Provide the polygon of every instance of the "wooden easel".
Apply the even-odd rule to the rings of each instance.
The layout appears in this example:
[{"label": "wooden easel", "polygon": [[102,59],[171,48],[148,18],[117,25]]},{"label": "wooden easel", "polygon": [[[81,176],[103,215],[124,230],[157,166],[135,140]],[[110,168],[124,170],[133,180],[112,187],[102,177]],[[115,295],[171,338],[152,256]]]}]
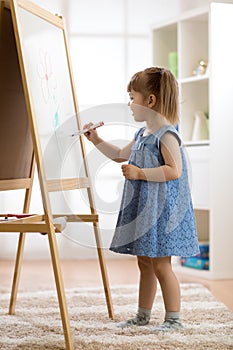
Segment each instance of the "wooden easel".
[{"label": "wooden easel", "polygon": [[[78,109],[71,69],[66,36],[63,19],[53,15],[30,2],[26,0],[7,0],[0,3],[0,107],[1,111],[0,146],[2,154],[0,172],[0,191],[26,189],[22,213],[29,213],[35,164],[37,167],[44,212],[40,215],[36,214],[11,221],[0,221],[0,232],[20,232],[10,302],[9,313],[14,315],[26,232],[33,232],[46,233],[48,238],[58,298],[66,346],[67,350],[74,350],[69,319],[56,238],[56,232],[62,232],[62,226],[54,223],[54,218],[61,216],[66,216],[68,222],[92,222],[96,241],[99,262],[102,275],[108,313],[110,318],[114,317],[108,278],[103,252],[97,213],[95,207],[83,140],[80,137],[80,144],[86,176],[79,178],[48,179],[46,175],[38,129],[38,121],[41,117],[36,110],[34,103],[35,96],[31,88],[27,63],[27,58],[24,51],[23,42],[23,33],[21,26],[20,10],[35,21],[41,20],[54,26],[54,33],[58,27],[63,36],[70,82],[75,113],[77,117],[77,129],[81,128],[78,113]],[[84,214],[53,213],[50,202],[49,193],[51,192],[81,189],[86,188],[90,206],[90,213]],[[1,214],[1,218],[8,214]]]}]

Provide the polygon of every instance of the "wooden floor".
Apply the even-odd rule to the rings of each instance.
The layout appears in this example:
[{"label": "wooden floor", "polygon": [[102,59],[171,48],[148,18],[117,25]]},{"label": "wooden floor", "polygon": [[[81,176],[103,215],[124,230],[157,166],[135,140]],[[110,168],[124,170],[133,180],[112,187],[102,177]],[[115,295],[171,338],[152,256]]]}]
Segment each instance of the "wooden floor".
[{"label": "wooden floor", "polygon": [[[72,261],[62,260],[62,270],[64,282],[66,288],[77,288],[80,286],[101,286],[102,282],[98,262],[98,261],[94,259],[92,260],[78,260]],[[33,291],[34,290],[48,289],[55,288],[52,267],[50,261],[38,261],[24,261],[21,273],[19,290],[21,288]],[[137,284],[139,276],[135,259],[117,259],[115,260],[106,260],[110,285],[125,284]],[[221,280],[215,281],[202,279],[178,273],[177,276],[180,281],[184,283],[189,282],[200,283],[207,287],[218,300],[223,302],[229,309],[233,311],[233,280]],[[10,292],[14,266],[14,262],[10,261],[0,261],[0,287],[9,288]]]}]

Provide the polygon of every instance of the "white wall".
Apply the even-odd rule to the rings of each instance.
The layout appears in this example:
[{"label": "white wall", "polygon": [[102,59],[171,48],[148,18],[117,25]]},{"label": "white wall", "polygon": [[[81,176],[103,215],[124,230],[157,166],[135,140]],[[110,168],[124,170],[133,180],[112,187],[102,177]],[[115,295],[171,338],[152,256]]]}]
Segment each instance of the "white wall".
[{"label": "white wall", "polygon": [[[185,0],[93,0],[78,1],[74,0],[52,0],[48,1],[34,0],[34,2],[54,13],[61,14],[66,20],[69,38],[70,48],[79,105],[82,111],[89,107],[97,105],[127,103],[126,85],[129,79],[134,72],[151,65],[152,59],[150,28],[152,23],[159,22],[179,15],[181,11],[190,9],[197,6],[202,6],[209,1]],[[106,248],[106,256],[115,257],[120,256],[107,251],[111,238],[116,219],[122,185],[122,180],[119,168],[102,160],[101,166],[91,172],[92,180],[95,187],[97,210],[100,215],[100,227],[103,227],[103,241]],[[74,226],[69,226],[63,235],[58,236],[59,249],[62,258],[86,258],[95,257],[96,253],[92,230],[89,226],[77,224]],[[49,256],[47,237],[37,234],[27,234],[25,253],[25,259],[43,259]],[[22,210],[22,193],[0,193],[1,212],[18,212]],[[17,240],[17,234],[0,234],[0,259],[12,259],[15,255]],[[42,208],[38,184],[36,180],[32,198],[31,212],[41,212]],[[70,239],[65,235],[71,229]],[[105,208],[99,207],[105,202]],[[116,126],[111,134],[115,134]],[[101,172],[104,168],[103,175],[101,179]],[[96,173],[100,174],[96,180]],[[99,190],[101,182],[103,185]],[[115,118],[112,114],[111,118]]]},{"label": "white wall", "polygon": [[[67,2],[65,9],[70,40],[71,53],[74,65],[74,71],[79,101],[81,108],[97,104],[119,102],[125,102],[127,98],[126,89],[127,80],[137,71],[151,65],[151,59],[152,55],[150,41],[150,24],[159,20],[172,16],[178,12],[178,0],[166,0],[160,1],[148,0],[142,1],[138,0],[100,0],[98,1],[88,0],[84,2],[71,1]],[[92,92],[90,97],[90,87]]]}]

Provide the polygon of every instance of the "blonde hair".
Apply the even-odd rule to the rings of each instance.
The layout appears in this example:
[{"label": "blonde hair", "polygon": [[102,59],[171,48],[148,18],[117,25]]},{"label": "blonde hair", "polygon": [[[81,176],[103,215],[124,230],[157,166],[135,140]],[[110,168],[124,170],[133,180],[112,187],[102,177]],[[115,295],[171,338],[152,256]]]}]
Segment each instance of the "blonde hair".
[{"label": "blonde hair", "polygon": [[151,67],[139,72],[135,73],[131,79],[127,87],[127,91],[129,92],[133,90],[142,94],[146,99],[150,94],[154,94],[156,97],[156,103],[155,110],[162,115],[174,125],[176,125],[179,119],[179,92],[177,80],[170,70],[165,68],[157,67]]}]

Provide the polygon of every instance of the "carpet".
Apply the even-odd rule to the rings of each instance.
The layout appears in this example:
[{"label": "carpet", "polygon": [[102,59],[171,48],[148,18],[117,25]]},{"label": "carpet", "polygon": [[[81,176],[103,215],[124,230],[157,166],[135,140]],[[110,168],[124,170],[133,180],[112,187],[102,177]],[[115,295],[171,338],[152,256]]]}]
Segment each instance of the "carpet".
[{"label": "carpet", "polygon": [[[116,321],[112,321],[108,318],[104,295],[102,288],[89,287],[66,290],[66,294],[75,349],[81,350],[157,350],[176,350],[233,349],[233,314],[221,303],[216,300],[207,289],[197,284],[181,284],[182,300],[182,320],[185,326],[185,330],[157,333],[152,332],[151,327],[161,323],[163,319],[164,312],[160,288],[158,291],[153,310],[150,326],[136,327],[121,330],[116,327],[115,322],[121,321],[133,316],[137,308],[137,286],[129,285],[115,286],[111,288]],[[57,300],[56,292],[43,290],[36,292],[19,292],[15,316],[8,315],[9,292],[0,289],[0,349],[5,350],[15,349],[38,350],[55,350],[64,349],[64,340]]]}]

